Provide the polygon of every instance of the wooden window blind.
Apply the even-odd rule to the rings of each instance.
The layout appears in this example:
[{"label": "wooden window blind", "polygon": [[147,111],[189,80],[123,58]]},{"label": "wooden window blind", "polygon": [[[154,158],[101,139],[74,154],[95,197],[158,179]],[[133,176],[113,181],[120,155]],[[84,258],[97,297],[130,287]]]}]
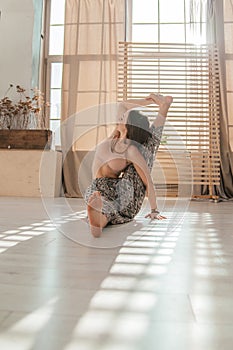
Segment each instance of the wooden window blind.
[{"label": "wooden window blind", "polygon": [[[208,196],[213,198],[213,186],[220,184],[219,119],[220,108],[219,91],[219,74],[218,53],[215,47],[207,45],[146,43],[120,42],[119,47],[118,88],[118,100],[134,98],[143,98],[151,92],[158,92],[164,95],[171,95],[175,98],[170,109],[162,140],[154,170],[155,182],[158,187],[163,188],[165,194],[176,193],[180,185],[189,184],[193,189],[193,185],[203,185],[208,186]],[[147,112],[150,117],[155,111],[155,106],[147,108]]]}]

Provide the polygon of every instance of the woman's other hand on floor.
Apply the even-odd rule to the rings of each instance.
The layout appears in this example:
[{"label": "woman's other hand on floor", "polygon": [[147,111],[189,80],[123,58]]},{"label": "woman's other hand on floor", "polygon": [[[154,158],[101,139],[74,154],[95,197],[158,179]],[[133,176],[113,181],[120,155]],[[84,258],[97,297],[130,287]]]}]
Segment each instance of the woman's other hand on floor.
[{"label": "woman's other hand on floor", "polygon": [[152,220],[156,220],[154,219],[159,220],[163,220],[168,218],[158,213],[150,213],[146,215],[145,218],[150,218]]}]

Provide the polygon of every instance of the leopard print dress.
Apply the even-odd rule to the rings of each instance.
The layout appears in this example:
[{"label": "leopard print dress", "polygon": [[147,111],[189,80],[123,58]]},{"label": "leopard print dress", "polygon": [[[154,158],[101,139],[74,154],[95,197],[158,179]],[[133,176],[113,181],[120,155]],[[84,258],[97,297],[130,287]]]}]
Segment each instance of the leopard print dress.
[{"label": "leopard print dress", "polygon": [[[87,203],[92,193],[96,191],[100,192],[103,202],[102,212],[106,217],[108,221],[108,224],[121,224],[129,222],[137,215],[141,208],[145,197],[146,188],[140,177],[132,164],[130,164],[124,171],[120,178],[97,178],[93,180],[91,184],[87,189],[84,196],[86,203]],[[151,135],[145,143],[140,146],[140,151],[144,157],[151,172],[153,166],[154,160],[161,141],[163,126],[155,127],[154,124],[150,127]]]}]

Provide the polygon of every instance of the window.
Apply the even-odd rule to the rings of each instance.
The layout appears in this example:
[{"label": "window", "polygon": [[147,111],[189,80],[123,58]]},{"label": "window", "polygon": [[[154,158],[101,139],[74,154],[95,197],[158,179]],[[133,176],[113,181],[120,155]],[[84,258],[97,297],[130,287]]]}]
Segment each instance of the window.
[{"label": "window", "polygon": [[190,15],[190,7],[193,1],[187,0],[144,0],[143,2],[140,0],[132,0],[132,7],[131,38],[133,42],[173,43],[195,43],[199,44],[206,43],[206,10],[205,1],[200,1],[200,4],[195,8],[196,14],[198,12],[199,22]]},{"label": "window", "polygon": [[[194,23],[189,13],[190,0],[143,0],[125,0],[128,9],[132,9],[128,13],[127,33],[131,33],[127,39],[134,42],[173,43],[204,43],[206,39],[205,36],[205,14],[203,2],[200,1],[200,8],[195,10],[200,11],[200,22]],[[46,32],[48,33],[46,41],[45,60],[46,74],[46,98],[50,103],[50,119],[49,126],[51,130],[55,131],[60,125],[61,111],[61,94],[63,53],[65,18],[65,0],[48,0],[46,3]],[[55,144],[60,144],[60,136],[58,132],[55,136]],[[195,32],[193,29],[195,24]]]},{"label": "window", "polygon": [[[164,134],[166,138],[162,144],[157,155],[157,159],[162,169],[160,178],[159,166],[155,170],[156,185],[161,189],[183,191],[189,193],[189,189],[184,187],[190,183],[200,185],[208,185],[212,197],[211,186],[215,184],[219,185],[220,175],[219,166],[220,162],[219,145],[219,85],[218,52],[206,45],[206,2],[187,0],[143,0],[143,7],[141,0],[132,0],[132,6],[129,11],[131,20],[129,35],[126,42],[119,44],[119,73],[118,95],[119,99],[136,97],[140,98],[144,97],[152,91],[157,91],[165,95],[173,95],[174,101],[169,112],[168,121],[165,125]],[[192,164],[193,170],[191,176],[189,159]],[[188,6],[195,6],[192,12]],[[150,106],[147,111],[148,116],[150,113]]]}]

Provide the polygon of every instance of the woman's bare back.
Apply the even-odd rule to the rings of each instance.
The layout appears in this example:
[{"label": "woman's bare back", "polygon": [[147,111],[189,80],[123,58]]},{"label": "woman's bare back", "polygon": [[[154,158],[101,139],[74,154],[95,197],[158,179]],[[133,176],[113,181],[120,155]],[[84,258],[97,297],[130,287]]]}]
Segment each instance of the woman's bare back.
[{"label": "woman's bare back", "polygon": [[128,146],[125,144],[118,145],[118,148],[121,149],[120,153],[113,151],[113,138],[107,138],[96,147],[94,159],[92,169],[93,178],[109,177],[110,178],[118,178],[122,171],[126,168],[129,163],[127,160],[127,150]]}]

